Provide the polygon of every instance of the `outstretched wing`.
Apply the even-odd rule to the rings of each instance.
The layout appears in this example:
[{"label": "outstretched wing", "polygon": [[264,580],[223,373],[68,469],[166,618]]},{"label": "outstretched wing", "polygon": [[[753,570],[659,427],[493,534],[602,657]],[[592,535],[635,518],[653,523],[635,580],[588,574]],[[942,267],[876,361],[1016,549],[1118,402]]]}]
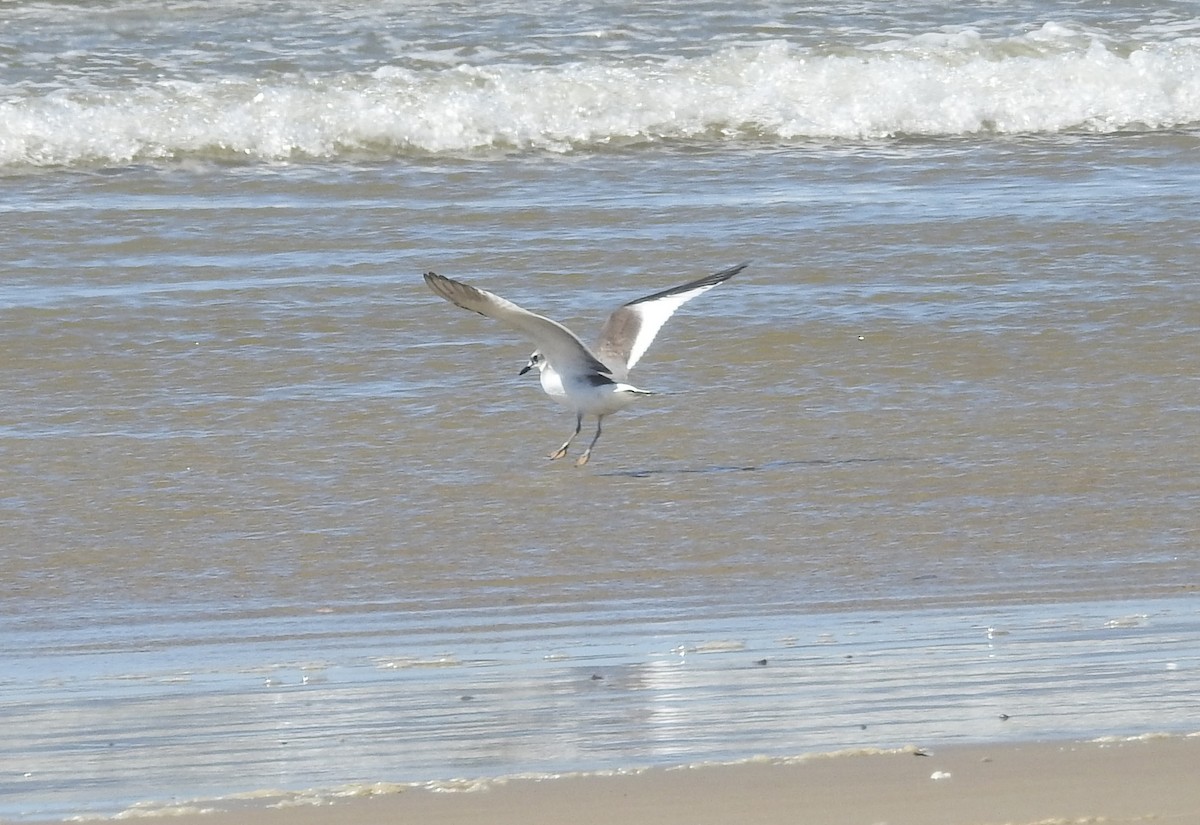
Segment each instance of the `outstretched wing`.
[{"label": "outstretched wing", "polygon": [[599,359],[605,363],[616,380],[624,380],[628,373],[644,354],[668,318],[684,303],[731,278],[746,267],[749,263],[743,263],[708,276],[634,300],[617,309],[607,320],[602,330],[596,353]]},{"label": "outstretched wing", "polygon": [[564,326],[552,320],[528,311],[513,303],[492,293],[428,271],[423,278],[432,291],[457,306],[497,320],[515,330],[534,343],[558,373],[598,373],[609,376],[611,370],[590,352],[577,336]]}]

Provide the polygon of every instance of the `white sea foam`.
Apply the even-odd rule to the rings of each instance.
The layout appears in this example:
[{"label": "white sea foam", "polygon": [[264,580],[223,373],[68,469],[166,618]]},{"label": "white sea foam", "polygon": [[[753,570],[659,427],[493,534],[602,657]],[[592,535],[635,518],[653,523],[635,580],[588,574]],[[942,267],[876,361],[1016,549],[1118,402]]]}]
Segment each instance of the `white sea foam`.
[{"label": "white sea foam", "polygon": [[900,135],[931,137],[1190,127],[1200,123],[1200,37],[1115,41],[1087,30],[1048,24],[1023,36],[989,39],[972,30],[930,33],[865,46],[815,49],[779,41],[721,49],[703,57],[619,61],[598,59],[557,66],[406,64],[348,73],[148,81],[115,88],[7,89],[0,104],[0,166],[108,164],[191,156],[267,161],[498,150],[568,151],[671,141],[792,141],[810,139],[877,139]]}]

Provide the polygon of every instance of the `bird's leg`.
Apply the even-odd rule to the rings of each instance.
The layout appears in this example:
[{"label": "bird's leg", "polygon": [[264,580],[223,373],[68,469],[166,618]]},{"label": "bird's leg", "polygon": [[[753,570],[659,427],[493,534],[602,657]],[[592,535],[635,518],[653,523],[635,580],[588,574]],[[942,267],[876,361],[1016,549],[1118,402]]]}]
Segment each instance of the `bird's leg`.
[{"label": "bird's leg", "polygon": [[583,466],[588,463],[590,456],[592,450],[601,435],[601,428],[602,416],[597,418],[597,427],[596,432],[591,442],[585,451],[576,461],[576,466]]},{"label": "bird's leg", "polygon": [[549,460],[555,460],[565,456],[570,445],[574,439],[581,431],[583,417],[582,413],[577,413],[577,420],[576,427],[573,433],[559,449],[549,456]]}]

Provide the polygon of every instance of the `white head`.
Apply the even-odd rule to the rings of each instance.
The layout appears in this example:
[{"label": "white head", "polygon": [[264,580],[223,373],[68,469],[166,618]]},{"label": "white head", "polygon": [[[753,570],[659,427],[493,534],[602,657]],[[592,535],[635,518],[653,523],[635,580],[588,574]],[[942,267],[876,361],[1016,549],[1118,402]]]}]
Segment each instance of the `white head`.
[{"label": "white head", "polygon": [[524,375],[532,369],[536,367],[541,372],[548,366],[548,362],[546,358],[539,350],[535,350],[531,355],[527,364],[520,370],[519,375]]}]

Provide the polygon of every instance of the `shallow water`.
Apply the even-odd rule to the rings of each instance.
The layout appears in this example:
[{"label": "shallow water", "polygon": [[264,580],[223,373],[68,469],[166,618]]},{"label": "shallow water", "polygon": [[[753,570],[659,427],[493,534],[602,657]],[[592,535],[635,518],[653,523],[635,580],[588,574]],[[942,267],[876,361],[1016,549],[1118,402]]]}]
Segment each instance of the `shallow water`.
[{"label": "shallow water", "polygon": [[5,659],[25,671],[20,686],[5,678],[5,693],[21,702],[21,713],[8,721],[7,741],[31,744],[4,748],[6,814],[67,815],[141,801],[141,810],[237,793],[298,790],[314,798],[350,793],[355,787],[400,781],[450,787],[516,773],[545,775],[879,747],[934,746],[967,741],[1020,741],[1178,730],[1194,716],[1199,660],[1192,599],[984,607],[978,609],[799,613],[776,606],[731,616],[702,603],[575,603],[538,610],[518,604],[411,612],[378,605],[327,611],[123,621],[72,632],[20,632],[14,641],[40,649],[37,657],[6,648]]},{"label": "shallow water", "polygon": [[[37,157],[11,132],[0,138],[0,350],[4,358],[0,431],[0,661],[5,740],[0,746],[0,818],[111,813],[136,802],[277,789],[603,769],[910,743],[1194,731],[1200,633],[1196,617],[1200,294],[1194,288],[1200,136],[1188,108],[1193,20],[1182,5],[1156,12],[1083,4],[1032,4],[965,20],[959,7],[865,5],[847,18],[815,6],[802,21],[767,6],[688,17],[708,38],[670,36],[667,16],[595,6],[623,37],[550,37],[565,18],[527,36],[504,5],[411,20],[401,5],[380,4],[382,19],[341,7],[295,6],[275,45],[246,46],[277,17],[236,16],[193,51],[196,6],[149,21],[136,3],[84,21],[66,5],[18,4],[24,57],[5,70],[8,113],[97,104],[78,121],[0,120],[42,132]],[[635,83],[767,83],[762,60],[807,67],[823,56],[898,51],[930,72],[1020,58],[1052,72],[1059,56],[1128,68],[1139,43],[1174,60],[1121,101],[1142,110],[1124,122],[1117,106],[1061,127],[1053,95],[1022,104],[1028,129],[960,127],[914,78],[905,105],[813,110],[830,122],[864,111],[882,127],[852,138],[724,113],[637,130],[624,103],[600,112],[611,131],[567,139],[522,72],[639,70]],[[632,377],[657,395],[609,421],[589,467],[545,461],[573,424],[520,369],[532,346],[431,294],[419,278],[427,268],[486,287],[592,335],[614,305],[747,259],[749,269],[679,312]],[[497,106],[453,91],[458,63],[497,73],[523,101],[480,145],[418,146],[413,132],[363,139],[343,98],[328,153],[281,137],[330,102],[328,88],[365,73],[427,72],[404,89],[451,84],[425,104],[476,123]],[[222,120],[223,93],[240,84],[267,95],[308,83],[290,117]],[[162,87],[156,71],[203,84],[164,108],[137,108]],[[47,32],[79,39],[72,63],[41,62],[33,43]],[[447,52],[428,62],[370,35],[364,22]],[[1150,102],[1160,81],[1176,93],[1174,114],[1153,123]],[[966,85],[957,96],[982,112],[997,101]],[[159,29],[155,39],[123,30],[118,15]],[[106,115],[147,126],[133,143]],[[910,135],[904,112],[934,125]]]}]

